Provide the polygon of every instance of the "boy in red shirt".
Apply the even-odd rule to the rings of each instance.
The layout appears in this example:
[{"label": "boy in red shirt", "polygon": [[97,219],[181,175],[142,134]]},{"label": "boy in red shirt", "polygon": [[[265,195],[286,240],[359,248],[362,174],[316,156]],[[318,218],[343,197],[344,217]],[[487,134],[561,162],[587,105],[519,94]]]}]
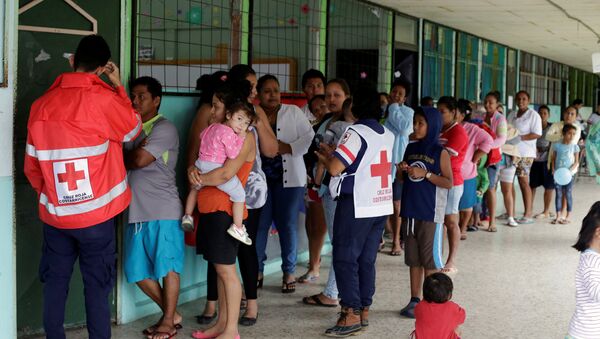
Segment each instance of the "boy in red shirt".
[{"label": "boy in red shirt", "polygon": [[452,296],[453,286],[452,280],[446,275],[442,273],[434,273],[426,278],[423,285],[423,292],[424,300],[418,304],[415,309],[415,330],[413,333],[415,339],[455,339],[460,338],[460,333],[459,326],[464,323],[466,316],[465,310],[458,305],[450,300]]}]

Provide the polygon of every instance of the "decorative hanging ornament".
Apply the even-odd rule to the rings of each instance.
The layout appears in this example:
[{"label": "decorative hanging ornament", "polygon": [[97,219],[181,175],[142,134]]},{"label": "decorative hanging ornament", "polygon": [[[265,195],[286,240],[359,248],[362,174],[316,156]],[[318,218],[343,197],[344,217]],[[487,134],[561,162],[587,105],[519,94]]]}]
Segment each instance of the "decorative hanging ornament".
[{"label": "decorative hanging ornament", "polygon": [[201,7],[191,7],[188,16],[189,23],[198,25],[201,24],[202,20],[202,11]]},{"label": "decorative hanging ornament", "polygon": [[308,4],[306,3],[301,6],[301,12],[306,15],[307,14],[310,12],[310,8]]},{"label": "decorative hanging ornament", "polygon": [[361,72],[360,73],[360,78],[362,79],[366,79],[368,75],[367,74],[367,73],[363,71]]},{"label": "decorative hanging ornament", "polygon": [[292,25],[292,26],[297,24],[297,23],[296,19],[292,17],[293,18],[288,19],[288,24]]}]

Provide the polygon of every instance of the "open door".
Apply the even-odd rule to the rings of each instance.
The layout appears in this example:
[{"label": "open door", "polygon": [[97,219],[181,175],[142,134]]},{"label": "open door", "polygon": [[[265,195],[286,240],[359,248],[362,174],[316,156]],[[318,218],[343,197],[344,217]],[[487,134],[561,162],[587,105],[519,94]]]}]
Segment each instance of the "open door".
[{"label": "open door", "polygon": [[[42,286],[38,277],[38,268],[42,245],[42,224],[38,217],[38,204],[36,195],[24,175],[23,168],[29,111],[31,104],[49,88],[59,74],[70,71],[68,60],[62,55],[74,52],[82,36],[93,32],[95,25],[90,17],[97,21],[98,34],[102,35],[109,44],[114,59],[119,60],[120,1],[116,0],[105,1],[79,0],[76,5],[81,11],[71,5],[72,1],[56,0],[20,0],[18,8],[25,9],[19,17],[20,28],[18,35],[18,60],[16,113],[14,125],[15,151],[15,180],[17,239],[17,324],[19,335],[42,332],[42,321],[43,299]],[[76,326],[85,324],[85,308],[81,275],[76,262],[71,282],[65,317],[65,326]],[[117,309],[113,301],[113,312]]]}]

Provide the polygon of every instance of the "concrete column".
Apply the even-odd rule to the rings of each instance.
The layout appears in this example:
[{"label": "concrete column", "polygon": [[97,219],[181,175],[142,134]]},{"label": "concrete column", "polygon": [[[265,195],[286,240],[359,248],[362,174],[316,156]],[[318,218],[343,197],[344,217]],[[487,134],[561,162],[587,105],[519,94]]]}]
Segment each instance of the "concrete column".
[{"label": "concrete column", "polygon": [[4,338],[17,338],[16,299],[16,243],[13,166],[13,122],[16,87],[17,37],[17,1],[8,1],[0,0],[0,16],[4,17],[4,27],[0,28],[0,64],[2,75],[0,79],[0,234],[3,234],[0,238],[0,299],[2,303],[0,310],[0,332]]}]

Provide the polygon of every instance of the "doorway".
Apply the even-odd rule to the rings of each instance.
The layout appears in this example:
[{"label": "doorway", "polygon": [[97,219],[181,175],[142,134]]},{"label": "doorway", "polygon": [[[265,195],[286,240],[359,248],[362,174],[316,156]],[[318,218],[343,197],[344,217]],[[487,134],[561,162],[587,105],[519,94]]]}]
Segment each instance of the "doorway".
[{"label": "doorway", "polygon": [[[38,217],[38,207],[37,196],[24,175],[23,168],[29,113],[32,103],[48,89],[60,73],[71,71],[67,60],[64,56],[67,52],[73,54],[82,35],[74,35],[20,30],[18,34],[18,54],[17,87],[14,128],[15,178],[17,270],[17,326],[19,336],[42,332],[43,291],[38,276],[38,269],[42,245],[42,224]],[[91,30],[92,24],[65,2],[58,0],[46,0],[34,6],[19,16],[19,24],[42,27]],[[120,1],[108,1],[80,0],[76,4],[98,21],[99,33],[105,38],[111,48],[113,59],[118,60],[120,53],[119,43],[120,33]],[[66,327],[85,325],[85,308],[82,279],[77,262],[74,268],[66,307],[65,322]],[[20,8],[31,2],[30,0],[19,0]],[[116,312],[116,304],[113,297],[112,311],[114,316]]]}]

